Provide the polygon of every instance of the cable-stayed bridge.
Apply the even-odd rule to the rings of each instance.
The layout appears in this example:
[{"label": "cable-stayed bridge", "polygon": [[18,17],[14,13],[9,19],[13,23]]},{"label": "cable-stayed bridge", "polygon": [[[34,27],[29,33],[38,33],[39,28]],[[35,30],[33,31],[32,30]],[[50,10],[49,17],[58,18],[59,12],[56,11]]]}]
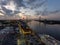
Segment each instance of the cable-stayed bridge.
[{"label": "cable-stayed bridge", "polygon": [[[0,40],[0,43],[1,45],[59,45],[60,44],[60,42],[55,39],[52,37],[49,36],[49,35],[40,35],[37,33],[36,32],[29,28],[29,26],[27,25],[27,23],[24,21],[23,20],[1,20],[0,22],[1,22],[1,25],[0,26],[4,28],[1,28],[2,30],[1,30],[1,34],[2,36],[0,36],[0,38],[1,40]],[[10,38],[13,38],[13,39],[10,39]],[[13,39],[16,41],[13,41]],[[3,36],[3,35],[5,35]],[[9,28],[10,27],[10,28]],[[14,37],[13,37],[14,36]],[[15,37],[16,37],[16,38]],[[52,39],[53,39],[53,40]],[[8,41],[9,40],[9,41]]]}]

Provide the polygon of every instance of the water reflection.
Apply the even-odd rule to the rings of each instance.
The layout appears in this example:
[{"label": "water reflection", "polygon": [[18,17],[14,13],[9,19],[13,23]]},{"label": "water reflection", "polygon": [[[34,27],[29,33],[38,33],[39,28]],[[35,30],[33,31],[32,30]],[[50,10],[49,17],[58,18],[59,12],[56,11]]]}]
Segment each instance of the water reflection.
[{"label": "water reflection", "polygon": [[58,40],[60,40],[60,25],[51,25],[38,22],[34,21],[30,22],[28,24],[30,27],[31,28],[38,33],[51,35],[52,36]]}]

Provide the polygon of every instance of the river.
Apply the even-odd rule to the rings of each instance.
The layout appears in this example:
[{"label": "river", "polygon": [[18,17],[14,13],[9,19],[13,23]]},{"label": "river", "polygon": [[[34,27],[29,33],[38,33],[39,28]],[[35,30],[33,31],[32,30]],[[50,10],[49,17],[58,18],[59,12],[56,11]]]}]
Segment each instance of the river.
[{"label": "river", "polygon": [[60,25],[54,24],[55,25],[51,24],[53,25],[47,24],[45,24],[40,22],[32,21],[33,22],[29,22],[28,24],[32,30],[33,30],[40,34],[46,34],[51,36],[58,40],[60,40]]}]

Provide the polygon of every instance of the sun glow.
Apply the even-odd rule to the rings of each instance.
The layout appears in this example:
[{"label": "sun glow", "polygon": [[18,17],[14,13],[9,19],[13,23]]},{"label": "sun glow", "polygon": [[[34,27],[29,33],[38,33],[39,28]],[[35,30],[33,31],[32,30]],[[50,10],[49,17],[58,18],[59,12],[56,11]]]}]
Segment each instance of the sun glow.
[{"label": "sun glow", "polygon": [[20,18],[21,19],[25,20],[26,19],[26,15],[22,14],[23,13],[19,13],[17,14]]}]

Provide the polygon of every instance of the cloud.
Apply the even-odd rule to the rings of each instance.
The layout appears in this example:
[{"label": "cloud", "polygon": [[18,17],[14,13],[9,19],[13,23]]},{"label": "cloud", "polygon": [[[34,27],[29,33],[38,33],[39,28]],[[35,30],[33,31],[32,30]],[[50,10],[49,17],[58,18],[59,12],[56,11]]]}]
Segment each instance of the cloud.
[{"label": "cloud", "polygon": [[55,14],[60,12],[60,10],[53,10],[55,11],[50,11],[49,14]]},{"label": "cloud", "polygon": [[[16,13],[23,13],[23,11],[26,11],[24,13],[28,15],[28,14],[31,14],[32,13],[32,15],[36,13],[35,11],[38,10],[38,7],[40,11],[40,8],[39,7],[41,7],[45,3],[45,0],[0,0],[0,9],[3,11],[4,14],[6,15],[15,15]],[[23,10],[22,9],[23,8]],[[1,11],[0,12],[1,12]],[[33,13],[32,12],[33,12]]]},{"label": "cloud", "polygon": [[0,14],[1,12],[5,15],[14,15],[15,13],[19,13],[18,12],[16,8],[17,7],[14,1],[15,0],[0,0],[1,1],[0,4]]},{"label": "cloud", "polygon": [[23,5],[23,0],[14,0],[15,4],[16,2],[17,7],[21,7],[21,6],[25,7],[24,3]]},{"label": "cloud", "polygon": [[46,18],[50,20],[60,20],[60,12],[54,12],[56,13],[48,14]]},{"label": "cloud", "polygon": [[33,9],[39,8],[40,7],[44,4],[46,0],[23,0],[24,5],[28,8]]}]

